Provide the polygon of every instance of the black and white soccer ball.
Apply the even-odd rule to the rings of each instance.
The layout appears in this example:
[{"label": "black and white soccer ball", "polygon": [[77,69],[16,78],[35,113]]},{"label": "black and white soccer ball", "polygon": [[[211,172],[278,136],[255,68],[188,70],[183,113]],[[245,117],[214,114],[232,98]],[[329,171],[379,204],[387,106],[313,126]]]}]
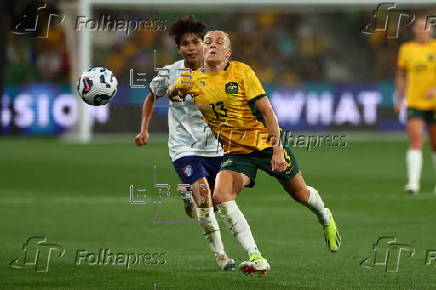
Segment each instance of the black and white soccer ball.
[{"label": "black and white soccer ball", "polygon": [[118,84],[117,80],[111,71],[103,67],[94,67],[82,73],[79,79],[77,87],[78,93],[83,101],[90,105],[97,106],[103,105],[109,103],[115,95],[117,91]]}]

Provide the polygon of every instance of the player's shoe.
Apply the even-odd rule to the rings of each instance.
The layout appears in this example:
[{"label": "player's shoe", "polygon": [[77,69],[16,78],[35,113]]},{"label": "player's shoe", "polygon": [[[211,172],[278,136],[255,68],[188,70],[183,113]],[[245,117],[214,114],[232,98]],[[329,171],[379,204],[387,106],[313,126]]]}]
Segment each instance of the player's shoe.
[{"label": "player's shoe", "polygon": [[194,202],[191,191],[186,190],[186,188],[178,187],[177,190],[181,198],[184,203],[184,208],[187,215],[192,218],[196,217],[196,208],[197,208]]},{"label": "player's shoe", "polygon": [[414,195],[418,193],[419,191],[419,186],[411,184],[406,184],[405,188],[404,189],[404,190],[406,193]]},{"label": "player's shoe", "polygon": [[341,243],[341,238],[335,222],[331,213],[330,209],[327,208],[325,209],[330,217],[330,219],[329,223],[323,226],[324,228],[324,235],[327,248],[332,252],[336,252],[339,250]]},{"label": "player's shoe", "polygon": [[254,273],[256,273],[260,275],[266,275],[266,274],[271,268],[267,260],[264,258],[259,254],[253,254],[249,255],[250,260],[242,262],[239,267],[240,267],[241,272],[245,274],[246,275],[251,275]]},{"label": "player's shoe", "polygon": [[217,263],[220,269],[224,271],[232,271],[236,269],[236,262],[232,259],[228,258],[226,254],[221,254],[223,255],[217,255],[216,258]]}]

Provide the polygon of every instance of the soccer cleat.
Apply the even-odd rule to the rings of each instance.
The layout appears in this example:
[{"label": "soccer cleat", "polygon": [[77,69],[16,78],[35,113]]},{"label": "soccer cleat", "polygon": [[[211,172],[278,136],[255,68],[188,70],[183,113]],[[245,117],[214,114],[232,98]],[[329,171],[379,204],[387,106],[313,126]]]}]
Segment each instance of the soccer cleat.
[{"label": "soccer cleat", "polygon": [[196,217],[196,208],[197,208],[192,197],[192,195],[191,191],[186,190],[186,188],[178,187],[177,190],[180,196],[184,203],[184,208],[187,215],[192,218]]},{"label": "soccer cleat", "polygon": [[419,191],[419,187],[415,185],[409,184],[407,184],[404,189],[406,193],[414,195],[418,193]]},{"label": "soccer cleat", "polygon": [[248,276],[254,274],[252,273],[257,273],[262,276],[266,275],[266,274],[271,268],[267,260],[264,258],[259,254],[252,254],[250,255],[250,259],[251,260],[242,262],[239,267],[242,273]]},{"label": "soccer cleat", "polygon": [[232,271],[236,269],[236,264],[234,260],[229,258],[228,258],[226,254],[221,254],[223,255],[217,255],[216,257],[217,263],[220,269],[224,271]]},{"label": "soccer cleat", "polygon": [[325,209],[330,217],[330,219],[329,223],[323,226],[324,228],[324,234],[325,240],[327,247],[330,251],[331,252],[336,252],[339,250],[341,243],[341,238],[335,222],[331,213],[330,209],[327,208]]}]

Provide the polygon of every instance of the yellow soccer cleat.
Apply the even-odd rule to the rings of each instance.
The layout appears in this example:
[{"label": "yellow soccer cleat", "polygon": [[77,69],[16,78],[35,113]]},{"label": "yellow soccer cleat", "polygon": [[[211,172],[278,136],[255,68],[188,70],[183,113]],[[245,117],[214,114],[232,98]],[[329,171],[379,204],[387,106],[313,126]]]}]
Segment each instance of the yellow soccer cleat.
[{"label": "yellow soccer cleat", "polygon": [[325,210],[326,210],[330,217],[330,222],[322,227],[324,227],[324,234],[325,240],[327,247],[330,251],[331,252],[336,252],[339,250],[341,243],[341,238],[335,222],[331,213],[330,209],[326,208]]}]

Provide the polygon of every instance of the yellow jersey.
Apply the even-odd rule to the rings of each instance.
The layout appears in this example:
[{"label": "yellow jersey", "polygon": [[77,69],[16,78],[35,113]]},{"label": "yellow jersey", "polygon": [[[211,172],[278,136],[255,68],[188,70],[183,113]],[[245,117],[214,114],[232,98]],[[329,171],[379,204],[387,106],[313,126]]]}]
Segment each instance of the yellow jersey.
[{"label": "yellow jersey", "polygon": [[186,93],[190,94],[196,104],[201,112],[205,121],[221,144],[226,154],[247,154],[256,150],[262,150],[272,146],[270,142],[267,142],[268,132],[260,112],[256,111],[254,103],[258,98],[266,97],[265,92],[260,82],[251,67],[243,63],[231,60],[223,71],[213,72],[206,72],[201,69],[187,74],[185,73],[176,80],[176,88]]},{"label": "yellow jersey", "polygon": [[427,98],[428,93],[431,88],[436,87],[436,41],[433,40],[425,44],[414,42],[408,42],[401,45],[398,58],[398,67],[406,71],[407,75],[406,91],[405,94],[407,106],[413,108],[421,110],[436,110],[436,99]]}]

